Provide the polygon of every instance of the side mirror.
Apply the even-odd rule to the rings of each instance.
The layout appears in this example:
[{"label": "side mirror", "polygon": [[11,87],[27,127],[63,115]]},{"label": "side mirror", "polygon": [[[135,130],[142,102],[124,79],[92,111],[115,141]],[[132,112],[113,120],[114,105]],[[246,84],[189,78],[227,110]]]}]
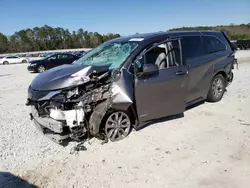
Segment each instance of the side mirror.
[{"label": "side mirror", "polygon": [[151,75],[157,73],[159,70],[158,66],[155,64],[144,64],[142,74],[145,75]]}]

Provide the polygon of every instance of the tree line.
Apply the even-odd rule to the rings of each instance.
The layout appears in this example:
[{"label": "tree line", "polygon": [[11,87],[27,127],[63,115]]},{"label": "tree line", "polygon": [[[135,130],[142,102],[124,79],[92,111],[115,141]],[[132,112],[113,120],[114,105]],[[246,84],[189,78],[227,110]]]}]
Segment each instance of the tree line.
[{"label": "tree line", "polygon": [[49,50],[67,49],[82,48],[92,48],[104,42],[121,36],[118,34],[100,34],[97,32],[89,32],[82,29],[75,31],[71,32],[67,29],[59,27],[54,28],[47,25],[42,26],[44,27],[36,27],[32,29],[26,29],[15,32],[12,36],[7,36],[0,32],[0,53],[6,53],[27,52]]},{"label": "tree line", "polygon": [[173,31],[190,30],[210,30],[223,31],[226,33],[230,40],[235,40],[250,39],[250,23],[248,24],[243,24],[237,25],[233,24],[227,25],[207,26],[188,27],[174,28],[169,30],[169,31]]},{"label": "tree line", "polygon": [[[105,34],[100,34],[97,32],[89,32],[82,29],[75,31],[71,32],[67,29],[59,27],[54,28],[45,24],[43,27],[36,27],[32,29],[26,29],[15,32],[12,36],[7,36],[0,32],[0,53],[6,53],[27,52],[49,50],[67,49],[82,48],[92,48],[104,42],[115,38],[120,37],[120,34],[111,34],[113,33]],[[248,24],[235,25],[233,24],[228,25],[208,26],[189,27],[173,28],[168,31],[193,30],[215,30],[222,31],[226,32],[230,39],[231,40],[250,39],[250,23]]]}]

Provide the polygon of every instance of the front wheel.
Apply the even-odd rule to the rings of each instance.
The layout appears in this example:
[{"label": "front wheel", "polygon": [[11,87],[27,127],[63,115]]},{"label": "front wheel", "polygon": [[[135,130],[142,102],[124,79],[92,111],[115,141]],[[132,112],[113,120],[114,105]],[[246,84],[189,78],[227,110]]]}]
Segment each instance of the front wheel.
[{"label": "front wheel", "polygon": [[105,133],[108,138],[112,142],[121,140],[128,136],[132,128],[132,125],[131,120],[127,112],[121,111],[115,111],[113,112],[112,112],[106,116],[105,127],[104,126]]},{"label": "front wheel", "polygon": [[27,63],[27,61],[26,60],[22,60],[22,63]]},{"label": "front wheel", "polygon": [[41,65],[39,65],[37,69],[37,72],[40,73],[45,71],[46,70],[45,66]]},{"label": "front wheel", "polygon": [[10,63],[8,61],[4,61],[3,64],[6,65]]},{"label": "front wheel", "polygon": [[213,79],[211,83],[207,97],[207,101],[210,102],[217,102],[221,100],[224,94],[225,90],[225,86],[226,86],[224,77],[220,74],[219,74],[217,75],[213,78]]}]

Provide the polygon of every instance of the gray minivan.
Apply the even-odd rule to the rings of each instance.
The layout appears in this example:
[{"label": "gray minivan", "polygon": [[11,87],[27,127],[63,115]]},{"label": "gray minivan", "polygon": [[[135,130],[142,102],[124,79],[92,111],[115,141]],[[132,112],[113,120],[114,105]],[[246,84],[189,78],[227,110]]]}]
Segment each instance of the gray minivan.
[{"label": "gray minivan", "polygon": [[88,135],[108,140],[115,141],[125,138],[130,132],[132,127],[137,128],[144,123],[167,116],[183,113],[187,107],[201,101],[217,102],[221,100],[226,88],[233,81],[233,69],[236,62],[234,49],[224,32],[212,31],[183,31],[179,32],[162,32],[142,34],[117,38],[106,42],[98,46],[72,64],[56,67],[40,74],[34,79],[29,87],[27,105],[31,107],[30,117],[41,131],[57,143],[61,143],[65,140],[81,141]]}]

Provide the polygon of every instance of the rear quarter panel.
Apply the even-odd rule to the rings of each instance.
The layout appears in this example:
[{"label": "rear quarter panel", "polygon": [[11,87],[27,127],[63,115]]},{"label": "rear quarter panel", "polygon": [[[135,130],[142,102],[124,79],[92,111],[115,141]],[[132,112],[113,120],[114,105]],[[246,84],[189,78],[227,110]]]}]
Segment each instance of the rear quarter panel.
[{"label": "rear quarter panel", "polygon": [[233,50],[228,50],[224,51],[218,52],[215,54],[217,59],[217,63],[214,65],[214,69],[213,76],[214,76],[220,72],[223,72],[227,74],[229,72],[234,61],[234,55],[232,51]]}]

